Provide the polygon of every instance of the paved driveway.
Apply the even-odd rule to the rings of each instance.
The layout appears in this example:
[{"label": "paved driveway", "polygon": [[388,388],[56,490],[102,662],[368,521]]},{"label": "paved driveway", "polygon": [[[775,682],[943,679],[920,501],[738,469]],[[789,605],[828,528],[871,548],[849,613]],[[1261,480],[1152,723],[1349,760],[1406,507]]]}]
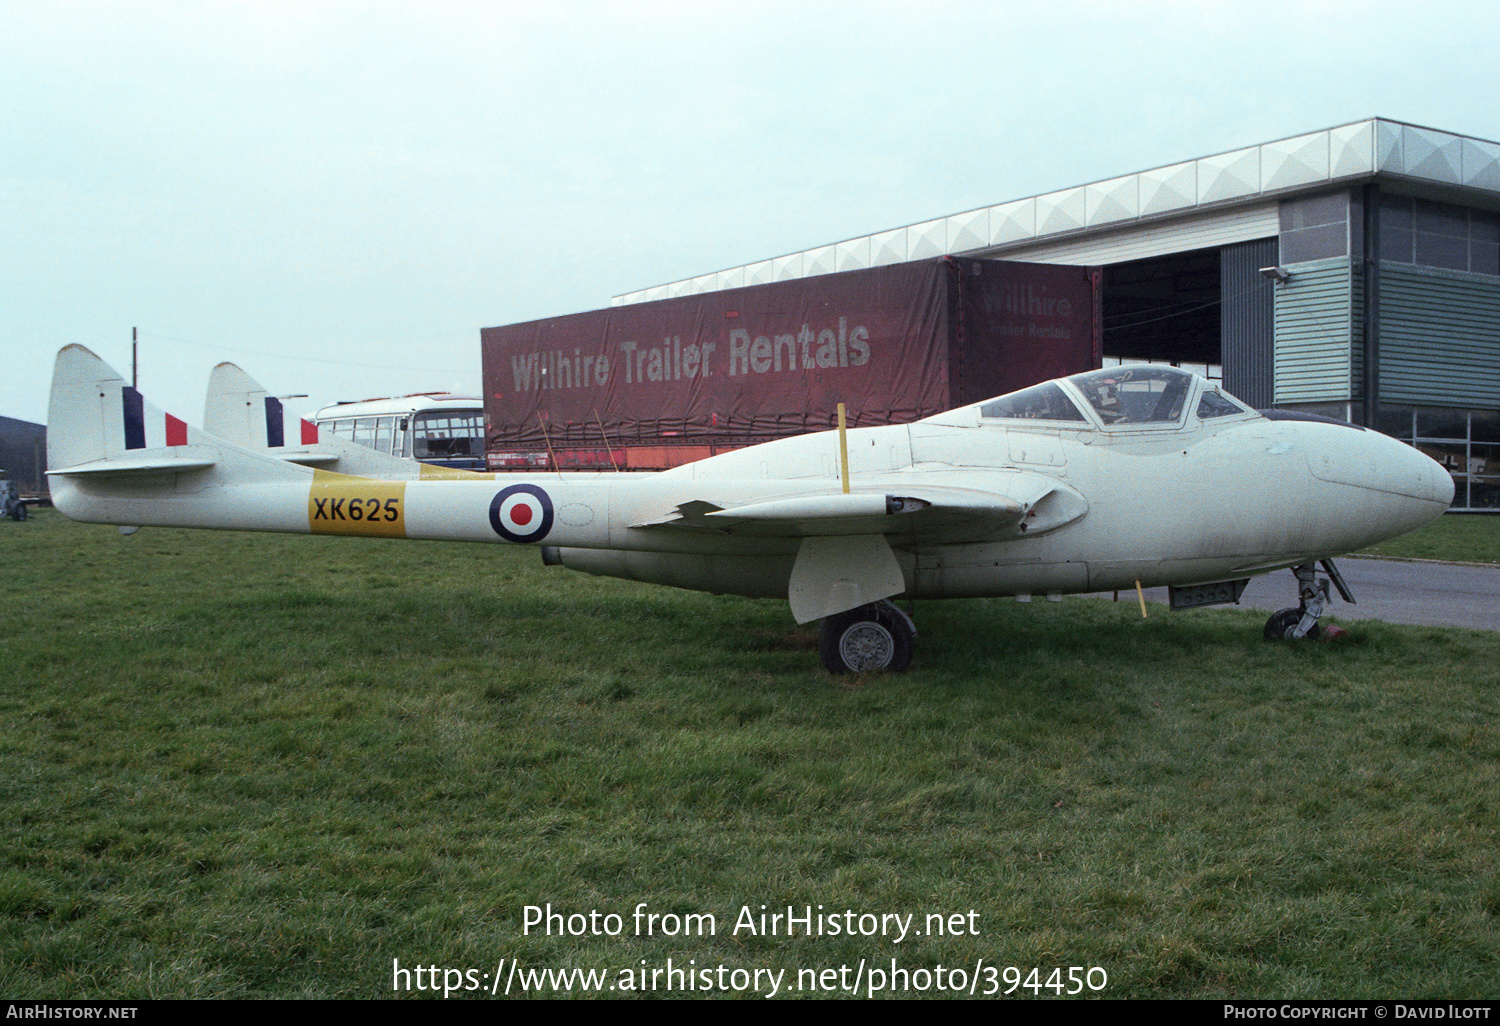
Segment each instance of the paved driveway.
[{"label": "paved driveway", "polygon": [[[1344,603],[1333,589],[1330,613],[1334,620],[1375,619],[1393,623],[1466,627],[1500,631],[1500,568],[1424,561],[1400,561],[1346,557],[1335,561],[1356,601],[1355,606]],[[1241,607],[1274,611],[1296,605],[1296,579],[1289,569],[1251,579],[1240,602]],[[1147,601],[1167,603],[1166,588],[1146,589]],[[1135,601],[1133,592],[1120,592],[1120,601]]]}]

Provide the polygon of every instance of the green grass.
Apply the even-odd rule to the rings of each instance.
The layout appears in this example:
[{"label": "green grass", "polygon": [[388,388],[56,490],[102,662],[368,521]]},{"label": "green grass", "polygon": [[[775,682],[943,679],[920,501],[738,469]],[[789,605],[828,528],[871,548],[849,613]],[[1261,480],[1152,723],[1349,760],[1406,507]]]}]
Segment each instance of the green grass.
[{"label": "green grass", "polygon": [[1420,530],[1367,549],[1364,553],[1389,558],[1425,559],[1461,562],[1500,564],[1500,516],[1483,514],[1471,515],[1448,514]]},{"label": "green grass", "polygon": [[[32,523],[0,525],[8,608],[0,629],[0,990],[14,998],[377,997],[391,994],[392,963],[492,972],[501,958],[536,968],[664,969],[667,964],[788,972],[868,965],[917,969],[998,967],[1103,966],[1110,997],[1492,997],[1500,974],[1500,634],[1358,622],[1340,645],[1263,644],[1260,614],[1210,610],[1139,618],[1132,602],[921,602],[913,672],[841,682],[817,669],[816,631],[793,625],[783,603],[715,598],[544,569],[534,549],[146,530],[129,539],[44,512]],[[731,931],[742,906],[904,914],[975,913],[978,936],[764,937]],[[523,934],[526,905],[624,916],[618,937]],[[716,916],[714,936],[633,936],[630,912],[643,901],[649,913]]]}]

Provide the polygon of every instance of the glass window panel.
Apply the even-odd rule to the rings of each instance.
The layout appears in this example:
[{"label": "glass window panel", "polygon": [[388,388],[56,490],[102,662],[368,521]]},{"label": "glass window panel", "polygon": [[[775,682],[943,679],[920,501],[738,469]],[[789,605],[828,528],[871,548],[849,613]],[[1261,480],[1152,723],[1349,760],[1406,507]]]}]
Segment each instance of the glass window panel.
[{"label": "glass window panel", "polygon": [[1413,408],[1409,406],[1381,404],[1378,411],[1376,426],[1379,431],[1390,436],[1409,441],[1413,436],[1412,418]]},{"label": "glass window panel", "polygon": [[416,415],[413,419],[413,455],[419,459],[443,459],[458,456],[471,456],[483,453],[482,412],[476,411],[471,413],[455,412],[438,412]]},{"label": "glass window panel", "polygon": [[374,448],[389,455],[392,449],[394,425],[395,417],[382,417],[377,419]]},{"label": "glass window panel", "polygon": [[1466,446],[1462,443],[1419,442],[1416,447],[1426,455],[1443,465],[1451,474],[1462,475],[1466,473]]},{"label": "glass window panel", "polygon": [[[1469,481],[1469,500],[1468,504],[1470,508],[1491,509],[1500,508],[1500,478],[1476,478]],[[1454,503],[1457,505],[1457,495]]]},{"label": "glass window panel", "polygon": [[1198,406],[1197,415],[1202,420],[1241,413],[1246,411],[1227,398],[1215,392],[1205,392]]},{"label": "glass window panel", "polygon": [[1380,234],[1379,256],[1383,260],[1401,263],[1413,263],[1414,234],[1410,229],[1389,228],[1382,223]]},{"label": "glass window panel", "polygon": [[1283,201],[1279,207],[1282,232],[1334,223],[1343,224],[1347,222],[1349,205],[1347,192],[1342,191],[1319,196]]},{"label": "glass window panel", "polygon": [[373,447],[376,423],[375,418],[360,418],[355,421],[353,439],[357,444]]},{"label": "glass window panel", "polygon": [[1476,442],[1500,442],[1500,411],[1470,411],[1470,423],[1471,439]]},{"label": "glass window panel", "polygon": [[1413,227],[1413,200],[1409,197],[1382,194],[1380,205],[1380,218],[1382,231],[1389,229],[1410,231]]},{"label": "glass window panel", "polygon": [[1469,455],[1469,472],[1472,474],[1494,476],[1500,477],[1500,445],[1485,443],[1471,443]]},{"label": "glass window panel", "polygon": [[1282,233],[1280,237],[1280,261],[1288,264],[1348,254],[1348,234],[1346,225],[1341,223],[1332,225],[1322,225]]},{"label": "glass window panel", "polygon": [[1452,237],[1418,231],[1415,235],[1415,263],[1420,265],[1460,270],[1468,270],[1468,244],[1466,239]]},{"label": "glass window panel", "polygon": [[1475,273],[1494,275],[1500,275],[1500,244],[1479,240],[1470,240],[1470,263],[1469,270]]},{"label": "glass window panel", "polygon": [[1182,418],[1186,398],[1192,389],[1192,376],[1174,368],[1159,365],[1135,364],[1103,369],[1070,377],[1068,381],[1084,395],[1106,425],[1170,424]]},{"label": "glass window panel", "polygon": [[1466,239],[1468,235],[1469,216],[1466,207],[1420,200],[1416,200],[1414,207],[1414,228],[1419,233],[1437,234],[1452,238]]},{"label": "glass window panel", "polygon": [[981,407],[981,417],[1003,419],[1032,419],[1066,421],[1084,421],[1083,415],[1061,389],[1055,383],[1048,382],[994,399]]},{"label": "glass window panel", "polygon": [[1467,411],[1441,408],[1418,408],[1416,422],[1416,437],[1421,438],[1452,439],[1463,439],[1467,437]]}]

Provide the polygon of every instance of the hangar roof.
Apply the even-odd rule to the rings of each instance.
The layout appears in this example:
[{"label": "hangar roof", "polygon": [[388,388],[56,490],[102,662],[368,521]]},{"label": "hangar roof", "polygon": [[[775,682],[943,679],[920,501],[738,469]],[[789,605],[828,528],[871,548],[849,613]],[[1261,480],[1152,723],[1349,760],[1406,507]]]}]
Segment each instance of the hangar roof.
[{"label": "hangar roof", "polygon": [[[619,305],[953,254],[1037,258],[1027,250],[1103,233],[1191,222],[1195,216],[1234,214],[1236,208],[1259,208],[1251,218],[1262,225],[1273,219],[1276,198],[1370,178],[1406,181],[1414,186],[1467,197],[1468,202],[1500,207],[1500,143],[1379,118],[1373,118],[1052,192],[983,207],[620,295],[612,303]],[[1244,225],[1238,232],[1267,232]],[[1067,254],[1050,246],[1054,259]]]}]

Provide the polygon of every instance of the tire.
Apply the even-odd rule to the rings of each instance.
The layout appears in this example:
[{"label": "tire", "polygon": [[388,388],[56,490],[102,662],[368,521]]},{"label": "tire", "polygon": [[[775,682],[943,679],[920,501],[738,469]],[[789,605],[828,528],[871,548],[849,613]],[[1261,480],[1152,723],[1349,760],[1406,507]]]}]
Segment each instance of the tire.
[{"label": "tire", "polygon": [[[1301,620],[1303,614],[1300,609],[1291,608],[1278,611],[1267,620],[1263,634],[1264,639],[1269,641],[1280,640],[1298,640],[1291,637],[1291,632]],[[1319,625],[1315,623],[1303,638],[1310,640],[1318,638],[1320,631]]]},{"label": "tire", "polygon": [[826,669],[834,675],[873,672],[904,672],[910,664],[915,633],[908,618],[888,602],[881,601],[825,618],[820,645],[820,655]]}]

